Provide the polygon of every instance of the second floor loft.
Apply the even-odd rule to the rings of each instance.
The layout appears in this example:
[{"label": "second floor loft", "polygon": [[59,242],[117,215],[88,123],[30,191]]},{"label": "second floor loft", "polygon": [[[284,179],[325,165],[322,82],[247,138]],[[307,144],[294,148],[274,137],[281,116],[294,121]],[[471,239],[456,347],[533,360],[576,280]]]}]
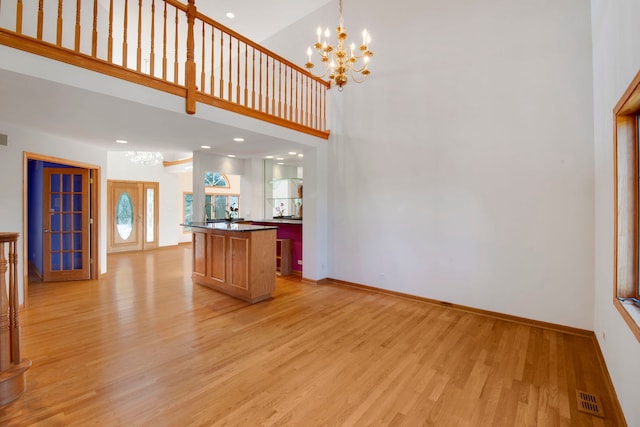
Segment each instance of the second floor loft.
[{"label": "second floor loft", "polygon": [[199,12],[194,0],[183,3],[176,0],[73,0],[43,1],[4,0],[0,4],[0,44],[136,83],[184,98],[186,113],[194,114],[199,103],[223,109],[325,139],[330,135],[326,123],[327,82],[313,76],[298,66]]}]

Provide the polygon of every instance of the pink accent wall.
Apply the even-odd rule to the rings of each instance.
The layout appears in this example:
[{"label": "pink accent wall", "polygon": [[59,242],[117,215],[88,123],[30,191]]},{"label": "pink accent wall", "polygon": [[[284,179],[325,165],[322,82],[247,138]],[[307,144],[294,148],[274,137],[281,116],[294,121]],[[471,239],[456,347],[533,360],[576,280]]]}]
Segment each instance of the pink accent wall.
[{"label": "pink accent wall", "polygon": [[257,225],[277,226],[277,239],[290,239],[292,242],[292,270],[300,272],[302,271],[302,265],[298,265],[298,261],[302,259],[302,223],[298,224],[294,224],[273,222],[268,222],[252,221],[252,224]]}]

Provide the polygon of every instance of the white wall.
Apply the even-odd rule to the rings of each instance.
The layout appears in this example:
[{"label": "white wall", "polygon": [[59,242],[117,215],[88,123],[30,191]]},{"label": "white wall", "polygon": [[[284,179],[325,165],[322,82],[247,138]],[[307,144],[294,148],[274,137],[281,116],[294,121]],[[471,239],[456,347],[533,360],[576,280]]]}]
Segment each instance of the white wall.
[{"label": "white wall", "polygon": [[246,219],[259,219],[264,218],[264,200],[265,196],[264,183],[264,175],[265,171],[264,160],[260,159],[245,159],[244,173],[241,177],[242,188],[241,207],[240,216]]},{"label": "white wall", "polygon": [[594,322],[595,332],[607,362],[608,368],[629,426],[640,426],[640,395],[638,388],[640,373],[637,366],[640,359],[640,345],[612,304],[613,255],[613,148],[612,144],[613,130],[612,110],[640,68],[640,52],[637,48],[637,42],[640,38],[640,28],[636,21],[640,14],[640,0],[620,0],[616,1],[592,0],[594,100],[595,162],[595,317]]},{"label": "white wall", "polygon": [[[382,2],[351,0],[343,6],[347,33],[357,35],[365,26],[372,36],[372,75],[364,85],[349,83],[342,93],[331,90],[332,137],[328,144],[328,273],[329,277],[494,311],[586,329],[593,328],[593,129],[590,24],[589,4],[581,0],[566,0],[561,2],[441,0]],[[337,2],[333,2],[270,40],[268,44],[286,57],[306,60],[304,53],[318,25],[334,27],[337,22]],[[307,186],[309,175],[305,163],[305,221],[307,225]]]},{"label": "white wall", "polygon": [[[0,121],[0,133],[8,135],[8,146],[0,146],[0,180],[3,184],[0,190],[0,217],[1,231],[21,232],[18,246],[19,250],[19,275],[20,301],[23,302],[23,245],[25,241],[22,222],[23,216],[23,153],[28,152],[74,162],[79,162],[100,168],[102,180],[101,185],[102,192],[100,204],[106,207],[106,175],[107,153],[95,147],[81,142],[22,128]],[[100,217],[100,265],[101,273],[106,273],[106,220],[102,211]]]}]

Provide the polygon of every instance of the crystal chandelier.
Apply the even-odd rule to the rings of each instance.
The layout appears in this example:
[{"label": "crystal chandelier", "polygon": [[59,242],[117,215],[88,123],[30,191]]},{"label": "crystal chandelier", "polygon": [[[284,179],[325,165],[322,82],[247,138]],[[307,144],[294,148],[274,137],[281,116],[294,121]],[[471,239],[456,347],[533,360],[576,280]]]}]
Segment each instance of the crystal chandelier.
[{"label": "crystal chandelier", "polygon": [[128,151],[126,155],[131,162],[140,164],[145,165],[157,165],[163,162],[163,155],[159,152],[130,151]]},{"label": "crystal chandelier", "polygon": [[[354,82],[362,83],[371,72],[368,68],[368,64],[373,54],[369,49],[369,44],[371,40],[370,36],[365,29],[362,33],[362,44],[359,48],[359,53],[356,48],[355,43],[351,43],[349,53],[345,47],[345,43],[348,36],[344,27],[342,1],[340,0],[339,5],[340,16],[339,25],[336,29],[338,41],[337,48],[329,43],[330,31],[328,26],[324,33],[324,42],[322,39],[322,30],[319,26],[317,30],[317,42],[313,45],[316,51],[320,56],[322,61],[325,65],[324,73],[318,77],[323,77],[327,75],[334,85],[338,86],[338,90],[341,92],[351,77]],[[308,61],[304,66],[310,71],[314,66],[312,59],[313,51],[310,46],[307,50]]]}]

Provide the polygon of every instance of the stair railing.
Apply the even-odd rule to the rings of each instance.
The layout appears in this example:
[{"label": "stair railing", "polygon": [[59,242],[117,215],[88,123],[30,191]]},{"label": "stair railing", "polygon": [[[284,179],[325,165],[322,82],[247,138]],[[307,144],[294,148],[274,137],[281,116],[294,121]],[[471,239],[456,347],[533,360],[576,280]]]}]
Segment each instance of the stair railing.
[{"label": "stair railing", "polygon": [[26,371],[31,365],[30,360],[21,358],[20,345],[19,305],[17,272],[18,254],[17,249],[18,233],[0,232],[0,406],[15,400],[22,394],[26,387]]}]

